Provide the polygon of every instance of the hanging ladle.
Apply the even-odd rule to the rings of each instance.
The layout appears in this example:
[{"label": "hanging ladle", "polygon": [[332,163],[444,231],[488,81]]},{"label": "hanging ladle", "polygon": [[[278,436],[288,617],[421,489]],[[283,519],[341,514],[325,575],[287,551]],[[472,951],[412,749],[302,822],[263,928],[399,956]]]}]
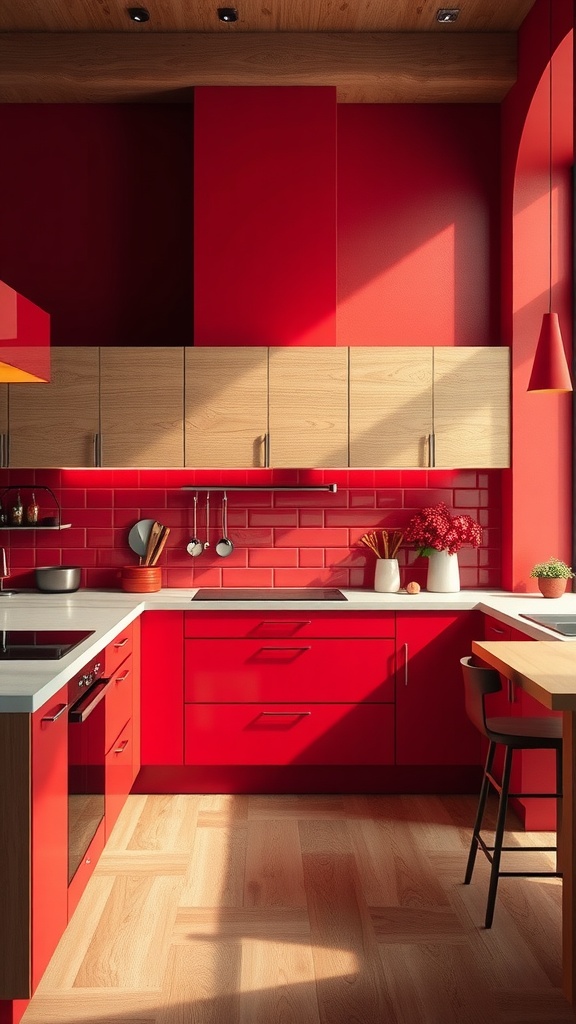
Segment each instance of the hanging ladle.
[{"label": "hanging ladle", "polygon": [[198,493],[194,494],[193,523],[193,537],[187,545],[187,553],[193,557],[196,557],[202,553],[204,549],[204,546],[197,536],[197,515]]},{"label": "hanging ladle", "polygon": [[227,503],[228,501],[226,492],[224,491],[222,501],[222,523],[223,535],[216,545],[216,549],[217,554],[223,557],[227,556],[232,553],[234,546],[232,542],[227,535],[228,530],[227,507]]}]

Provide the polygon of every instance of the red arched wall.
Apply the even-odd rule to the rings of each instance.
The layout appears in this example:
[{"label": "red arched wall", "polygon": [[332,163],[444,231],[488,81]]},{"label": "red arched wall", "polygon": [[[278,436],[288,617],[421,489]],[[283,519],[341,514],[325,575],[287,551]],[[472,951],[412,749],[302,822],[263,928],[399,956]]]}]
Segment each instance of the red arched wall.
[{"label": "red arched wall", "polygon": [[[503,513],[503,587],[517,591],[536,590],[529,576],[531,565],[552,555],[571,561],[572,512],[571,507],[572,453],[571,428],[571,396],[526,392],[542,316],[549,308],[549,232],[550,76],[549,11],[548,0],[536,4],[520,32],[519,81],[503,105],[503,340],[512,347],[512,469],[505,474]],[[573,157],[573,100],[572,3],[567,0],[555,0],[553,9],[552,224],[552,308],[558,312],[568,355],[572,339],[571,172]]]}]

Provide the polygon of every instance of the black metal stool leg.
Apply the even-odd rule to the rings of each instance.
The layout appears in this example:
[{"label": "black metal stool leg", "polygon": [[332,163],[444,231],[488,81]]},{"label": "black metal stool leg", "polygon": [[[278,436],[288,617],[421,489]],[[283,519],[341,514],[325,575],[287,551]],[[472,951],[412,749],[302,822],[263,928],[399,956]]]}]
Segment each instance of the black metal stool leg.
[{"label": "black metal stool leg", "polygon": [[481,830],[487,797],[489,790],[489,784],[488,773],[492,772],[492,768],[496,747],[496,743],[490,740],[481,788],[468,859],[466,869],[464,884],[469,884],[471,881],[477,852],[479,844],[478,837]]},{"label": "black metal stool leg", "polygon": [[507,746],[505,754],[502,783],[495,836],[486,915],[485,924],[486,929],[491,927],[493,919],[499,876],[499,872],[505,825],[512,763],[513,748]]}]

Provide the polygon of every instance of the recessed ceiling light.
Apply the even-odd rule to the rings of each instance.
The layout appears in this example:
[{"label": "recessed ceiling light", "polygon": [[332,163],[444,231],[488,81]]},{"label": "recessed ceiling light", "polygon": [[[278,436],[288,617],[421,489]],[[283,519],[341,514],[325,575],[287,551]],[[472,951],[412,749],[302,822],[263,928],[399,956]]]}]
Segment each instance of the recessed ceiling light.
[{"label": "recessed ceiling light", "polygon": [[147,9],[142,7],[131,7],[127,9],[130,19],[138,23],[144,23],[150,20],[150,15]]},{"label": "recessed ceiling light", "polygon": [[238,21],[238,11],[234,8],[217,8],[218,19],[224,22],[231,23]]},{"label": "recessed ceiling light", "polygon": [[452,23],[456,21],[461,10],[457,8],[442,8],[437,10],[436,19],[442,23]]}]

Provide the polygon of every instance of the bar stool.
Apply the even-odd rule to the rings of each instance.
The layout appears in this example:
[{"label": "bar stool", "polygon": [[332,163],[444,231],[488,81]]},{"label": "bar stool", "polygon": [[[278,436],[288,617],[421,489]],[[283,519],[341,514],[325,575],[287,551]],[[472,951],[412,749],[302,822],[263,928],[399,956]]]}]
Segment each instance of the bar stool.
[{"label": "bar stool", "polygon": [[[482,850],[491,864],[491,868],[485,927],[490,929],[493,919],[499,877],[561,877],[558,871],[538,872],[500,871],[501,851],[557,852],[557,847],[511,847],[503,845],[508,797],[560,797],[562,793],[562,747],[561,720],[557,718],[516,718],[510,717],[486,718],[484,698],[487,694],[499,692],[502,687],[500,675],[496,670],[483,665],[475,664],[473,657],[461,658],[465,689],[465,705],[468,716],[477,729],[489,740],[489,745],[465,876],[464,885],[471,882],[478,847]],[[515,750],[552,749],[556,751],[557,793],[510,793],[509,789],[513,754]],[[499,802],[494,846],[488,846],[480,834],[490,785],[499,793]],[[501,784],[491,775],[497,744],[505,746],[503,774]]]}]

